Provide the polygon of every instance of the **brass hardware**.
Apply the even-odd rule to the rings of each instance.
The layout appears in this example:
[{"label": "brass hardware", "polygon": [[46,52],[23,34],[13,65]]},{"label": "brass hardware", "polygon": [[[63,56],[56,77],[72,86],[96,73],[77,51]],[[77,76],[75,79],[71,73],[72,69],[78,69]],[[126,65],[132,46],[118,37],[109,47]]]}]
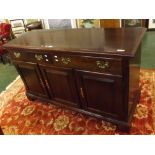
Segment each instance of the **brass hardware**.
[{"label": "brass hardware", "polygon": [[61,60],[63,64],[68,64],[72,61],[71,60],[70,58],[62,57],[61,56]]},{"label": "brass hardware", "polygon": [[45,78],[45,82],[48,89],[50,89],[49,85],[47,80]]},{"label": "brass hardware", "polygon": [[98,68],[104,69],[109,67],[109,62],[105,61],[96,61],[96,66],[97,64]]},{"label": "brass hardware", "polygon": [[17,58],[19,58],[21,55],[22,54],[18,52],[14,52],[14,56]]},{"label": "brass hardware", "polygon": [[59,60],[55,58],[55,61],[58,62]]},{"label": "brass hardware", "polygon": [[84,98],[84,95],[83,90],[84,89],[80,88],[80,93],[82,98]]},{"label": "brass hardware", "polygon": [[39,78],[40,81],[42,86],[45,88],[45,86],[41,78]]},{"label": "brass hardware", "polygon": [[56,54],[54,57],[55,62],[56,62],[60,61],[58,60],[58,56]]},{"label": "brass hardware", "polygon": [[41,55],[35,54],[35,58],[39,61],[43,59],[43,56]]}]

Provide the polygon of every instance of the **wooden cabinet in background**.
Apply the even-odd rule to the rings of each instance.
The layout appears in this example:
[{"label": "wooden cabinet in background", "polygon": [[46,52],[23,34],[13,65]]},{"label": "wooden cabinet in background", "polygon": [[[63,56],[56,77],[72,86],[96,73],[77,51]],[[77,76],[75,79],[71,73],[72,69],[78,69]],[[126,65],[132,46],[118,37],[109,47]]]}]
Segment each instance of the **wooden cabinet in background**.
[{"label": "wooden cabinet in background", "polygon": [[9,20],[10,25],[11,23],[12,29],[12,30],[14,37],[17,37],[26,32],[25,23],[24,24],[24,19],[13,19]]},{"label": "wooden cabinet in background", "polygon": [[140,92],[139,83],[140,61],[140,44],[146,28],[129,28],[125,29],[117,28],[113,29],[94,28],[90,29],[79,29],[53,30],[49,30],[33,31],[26,33],[20,37],[11,41],[3,46],[9,51],[14,64],[20,75],[25,85],[27,97],[30,99],[38,99],[69,108],[76,111],[109,121],[117,125],[121,130],[129,130],[131,123],[131,119],[133,115],[136,105],[139,101]]},{"label": "wooden cabinet in background", "polygon": [[121,27],[120,23],[120,19],[100,19],[100,27],[105,28],[117,28]]}]

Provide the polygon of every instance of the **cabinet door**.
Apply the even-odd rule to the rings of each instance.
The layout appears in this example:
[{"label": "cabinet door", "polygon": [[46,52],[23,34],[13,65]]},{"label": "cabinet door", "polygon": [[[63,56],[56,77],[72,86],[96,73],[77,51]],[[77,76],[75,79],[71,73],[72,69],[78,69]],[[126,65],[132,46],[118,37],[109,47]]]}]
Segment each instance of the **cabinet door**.
[{"label": "cabinet door", "polygon": [[86,110],[92,112],[102,115],[107,116],[109,116],[113,118],[118,118],[122,117],[122,92],[122,87],[121,78],[111,76],[102,74],[103,73],[96,73],[84,71],[76,71],[77,82],[78,90],[80,93],[80,98],[82,103],[82,107]]},{"label": "cabinet door", "polygon": [[15,61],[13,62],[17,70],[21,76],[22,79],[25,85],[27,92],[33,95],[39,96],[41,97],[48,98],[48,94],[46,89],[45,86],[44,82],[42,78],[38,67],[36,63],[28,63]]},{"label": "cabinet door", "polygon": [[54,67],[40,66],[40,67],[42,71],[43,76],[44,74],[44,79],[46,79],[46,84],[49,90],[51,97],[52,100],[55,101],[62,103],[66,105],[70,105],[74,107],[78,107],[78,100],[76,88],[75,84],[75,80],[74,78],[72,69],[66,68]]}]

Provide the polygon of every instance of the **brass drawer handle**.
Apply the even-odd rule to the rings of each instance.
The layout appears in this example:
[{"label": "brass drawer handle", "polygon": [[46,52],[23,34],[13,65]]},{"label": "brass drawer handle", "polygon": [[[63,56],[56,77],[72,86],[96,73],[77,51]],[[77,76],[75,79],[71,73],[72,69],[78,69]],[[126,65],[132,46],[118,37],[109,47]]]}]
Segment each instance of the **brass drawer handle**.
[{"label": "brass drawer handle", "polygon": [[96,66],[97,64],[98,68],[105,69],[105,68],[109,68],[109,62],[105,61],[96,61]]},{"label": "brass drawer handle", "polygon": [[35,54],[35,58],[39,61],[43,59],[43,56],[41,55]]},{"label": "brass drawer handle", "polygon": [[19,58],[21,55],[22,54],[18,52],[14,52],[14,56],[17,58]]},{"label": "brass drawer handle", "polygon": [[61,60],[63,64],[68,64],[72,61],[71,60],[70,58],[62,57],[61,56]]}]

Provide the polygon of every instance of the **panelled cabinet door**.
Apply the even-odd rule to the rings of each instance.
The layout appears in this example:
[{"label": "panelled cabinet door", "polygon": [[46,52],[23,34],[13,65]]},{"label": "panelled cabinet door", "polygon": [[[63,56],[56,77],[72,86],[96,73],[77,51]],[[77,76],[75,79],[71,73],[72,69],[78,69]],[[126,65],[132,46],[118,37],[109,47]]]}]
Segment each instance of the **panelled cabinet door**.
[{"label": "panelled cabinet door", "polygon": [[49,67],[45,66],[45,67],[40,65],[41,70],[43,75],[46,82],[46,84],[51,96],[51,100],[58,102],[60,102],[66,105],[69,105],[75,107],[79,107],[78,104],[77,89],[76,91],[75,81],[74,83],[75,79],[74,78],[72,69],[67,68],[53,67]]},{"label": "panelled cabinet door", "polygon": [[122,117],[122,111],[123,113],[122,104],[122,94],[121,78],[110,76],[105,75],[101,73],[96,73],[85,71],[76,71],[76,75],[77,79],[78,90],[80,94],[80,98],[82,103],[82,107],[86,110],[98,114],[105,116],[109,116],[113,118],[118,118]]},{"label": "panelled cabinet door", "polygon": [[45,98],[49,98],[48,93],[43,80],[41,76],[41,74],[38,67],[36,63],[31,63],[19,62],[15,61],[13,62],[17,70],[21,76],[22,79],[25,85],[27,92],[33,95],[35,95]]}]

